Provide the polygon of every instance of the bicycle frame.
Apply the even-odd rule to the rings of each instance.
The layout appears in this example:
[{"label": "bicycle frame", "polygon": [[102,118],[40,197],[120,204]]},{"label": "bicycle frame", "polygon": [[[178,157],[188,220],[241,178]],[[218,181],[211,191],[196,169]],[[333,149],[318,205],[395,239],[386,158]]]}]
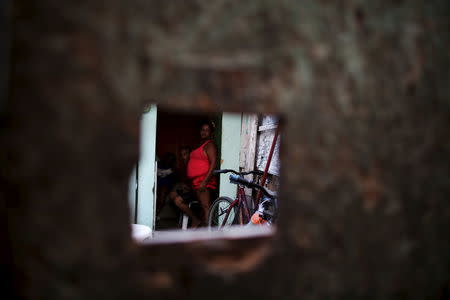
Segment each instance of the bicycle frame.
[{"label": "bicycle frame", "polygon": [[235,200],[232,202],[227,210],[226,214],[222,223],[219,228],[220,229],[225,225],[228,219],[230,213],[233,208],[237,205],[238,205],[237,210],[239,212],[243,212],[244,215],[245,213],[245,220],[250,220],[250,210],[248,206],[247,200],[247,196],[245,194],[245,189],[240,185],[238,185],[237,195]]}]

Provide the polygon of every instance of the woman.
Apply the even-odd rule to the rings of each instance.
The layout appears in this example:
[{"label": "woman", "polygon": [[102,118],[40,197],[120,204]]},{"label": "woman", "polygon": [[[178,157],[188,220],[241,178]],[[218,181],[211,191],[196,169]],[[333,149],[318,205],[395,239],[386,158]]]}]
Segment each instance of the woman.
[{"label": "woman", "polygon": [[211,198],[211,191],[216,189],[217,185],[217,181],[212,171],[215,169],[217,161],[217,148],[212,138],[214,130],[213,124],[210,122],[204,122],[201,126],[200,134],[201,140],[201,145],[190,153],[190,158],[187,167],[187,175],[192,183],[192,189],[194,190],[203,210],[202,223],[205,225],[207,221]]}]

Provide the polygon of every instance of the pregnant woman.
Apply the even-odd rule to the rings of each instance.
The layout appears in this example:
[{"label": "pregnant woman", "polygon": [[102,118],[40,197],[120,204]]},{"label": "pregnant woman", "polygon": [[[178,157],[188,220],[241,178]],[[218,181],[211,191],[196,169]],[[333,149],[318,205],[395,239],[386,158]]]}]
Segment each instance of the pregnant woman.
[{"label": "pregnant woman", "polygon": [[212,135],[214,131],[214,127],[212,123],[208,121],[203,123],[201,126],[200,135],[202,141],[200,147],[199,147],[191,152],[187,168],[187,175],[192,183],[192,188],[195,192],[198,199],[202,207],[203,213],[201,220],[203,225],[205,225],[208,218],[208,214],[211,200],[211,191],[216,189],[217,185],[216,177],[213,174],[213,170],[215,169],[217,161],[217,147],[212,139]]}]

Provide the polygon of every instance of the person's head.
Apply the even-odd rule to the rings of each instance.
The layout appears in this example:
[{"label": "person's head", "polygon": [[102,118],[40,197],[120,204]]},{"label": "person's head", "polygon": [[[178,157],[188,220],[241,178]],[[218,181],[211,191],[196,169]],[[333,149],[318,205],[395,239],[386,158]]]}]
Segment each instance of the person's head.
[{"label": "person's head", "polygon": [[180,152],[181,158],[183,161],[187,161],[189,158],[190,153],[191,151],[190,147],[186,146],[182,146],[184,147],[181,147]]},{"label": "person's head", "polygon": [[166,152],[163,156],[161,160],[161,161],[165,166],[169,167],[173,167],[175,165],[176,159],[175,155],[174,154],[170,152]]},{"label": "person's head", "polygon": [[203,140],[210,139],[213,137],[214,130],[214,126],[212,122],[210,121],[205,121],[201,123],[200,131],[200,135]]}]

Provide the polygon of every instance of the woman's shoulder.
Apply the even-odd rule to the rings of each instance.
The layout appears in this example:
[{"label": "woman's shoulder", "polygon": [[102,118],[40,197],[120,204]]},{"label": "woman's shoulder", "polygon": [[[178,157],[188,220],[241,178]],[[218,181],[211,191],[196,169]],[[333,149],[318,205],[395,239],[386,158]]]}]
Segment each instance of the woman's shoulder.
[{"label": "woman's shoulder", "polygon": [[209,148],[212,147],[217,148],[216,143],[215,144],[214,140],[210,140],[206,142],[205,141],[204,146],[205,148]]}]

